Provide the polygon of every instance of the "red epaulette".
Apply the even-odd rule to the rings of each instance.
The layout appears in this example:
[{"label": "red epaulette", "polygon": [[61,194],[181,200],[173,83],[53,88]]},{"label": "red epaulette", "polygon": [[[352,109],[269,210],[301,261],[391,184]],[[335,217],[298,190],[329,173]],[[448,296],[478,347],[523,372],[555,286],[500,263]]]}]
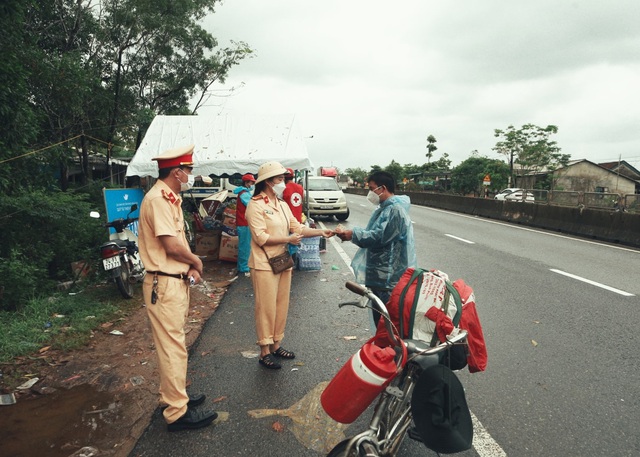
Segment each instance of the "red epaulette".
[{"label": "red epaulette", "polygon": [[174,204],[176,203],[177,199],[174,193],[172,192],[166,193],[164,189],[161,190],[162,197]]},{"label": "red epaulette", "polygon": [[264,199],[264,202],[268,204],[269,203],[269,199],[267,195],[261,194],[259,194],[252,197],[251,200],[256,200]]}]

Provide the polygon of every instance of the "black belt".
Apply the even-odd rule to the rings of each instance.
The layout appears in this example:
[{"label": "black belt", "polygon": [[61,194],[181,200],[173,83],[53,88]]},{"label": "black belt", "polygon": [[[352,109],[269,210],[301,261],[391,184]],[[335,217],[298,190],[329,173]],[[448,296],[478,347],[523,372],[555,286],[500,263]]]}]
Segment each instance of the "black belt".
[{"label": "black belt", "polygon": [[187,279],[187,275],[183,273],[173,274],[167,273],[160,271],[148,271],[148,273],[156,275],[171,277],[178,279],[185,280]]}]

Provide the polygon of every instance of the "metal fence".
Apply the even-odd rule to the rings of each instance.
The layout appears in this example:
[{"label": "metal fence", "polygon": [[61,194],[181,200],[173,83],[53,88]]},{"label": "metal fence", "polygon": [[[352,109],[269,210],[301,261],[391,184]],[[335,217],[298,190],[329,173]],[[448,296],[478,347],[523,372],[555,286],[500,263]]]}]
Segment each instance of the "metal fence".
[{"label": "metal fence", "polygon": [[624,209],[629,212],[640,213],[640,194],[627,194],[624,198]]},{"label": "metal fence", "polygon": [[640,212],[640,195],[636,194],[630,194],[623,196],[616,193],[589,192],[569,191],[552,191],[531,189],[526,191],[533,194],[535,198],[535,203],[574,207],[581,206],[587,207],[635,212]]}]

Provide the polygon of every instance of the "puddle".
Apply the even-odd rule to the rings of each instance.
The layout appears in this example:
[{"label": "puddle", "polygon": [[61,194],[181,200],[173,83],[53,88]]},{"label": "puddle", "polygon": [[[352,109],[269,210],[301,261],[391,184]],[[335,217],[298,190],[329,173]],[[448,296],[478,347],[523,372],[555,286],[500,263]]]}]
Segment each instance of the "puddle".
[{"label": "puddle", "polygon": [[22,457],[44,456],[51,457],[67,457],[83,447],[88,446],[104,433],[102,425],[113,420],[118,412],[118,407],[109,394],[96,391],[94,387],[84,384],[68,390],[60,389],[53,393],[30,399],[19,400],[16,404],[8,406],[0,406],[0,427],[3,436],[0,442],[0,456]]},{"label": "puddle", "polygon": [[276,409],[267,409],[251,410],[247,413],[254,418],[262,418],[275,415],[288,417],[293,421],[292,430],[298,441],[306,447],[321,453],[327,453],[339,442],[345,439],[344,431],[348,425],[339,423],[330,418],[323,409],[320,402],[320,397],[328,382],[328,381],[319,384],[310,391],[299,401],[287,409],[282,410]]}]

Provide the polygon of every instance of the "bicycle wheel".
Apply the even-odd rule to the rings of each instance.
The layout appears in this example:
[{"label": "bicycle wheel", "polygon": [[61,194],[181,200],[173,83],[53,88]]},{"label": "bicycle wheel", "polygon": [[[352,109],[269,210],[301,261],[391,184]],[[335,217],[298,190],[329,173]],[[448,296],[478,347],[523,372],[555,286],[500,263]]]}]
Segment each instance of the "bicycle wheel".
[{"label": "bicycle wheel", "polygon": [[367,454],[365,450],[360,447],[347,450],[347,446],[350,440],[351,439],[347,438],[336,445],[327,455],[327,457],[367,457],[367,455],[376,455],[378,454]]}]

